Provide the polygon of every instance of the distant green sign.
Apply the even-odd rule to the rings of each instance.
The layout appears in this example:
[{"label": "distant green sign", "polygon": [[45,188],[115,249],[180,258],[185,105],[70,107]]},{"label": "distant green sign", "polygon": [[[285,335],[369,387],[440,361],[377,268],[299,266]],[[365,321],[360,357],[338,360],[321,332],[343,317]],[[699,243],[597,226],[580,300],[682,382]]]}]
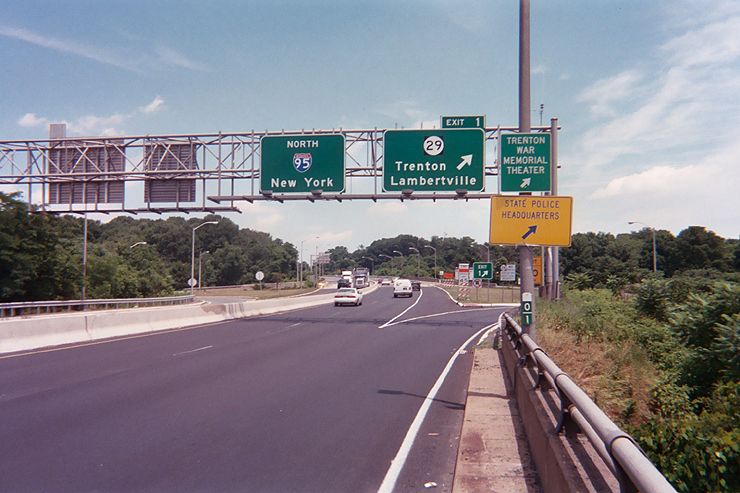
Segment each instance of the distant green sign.
[{"label": "distant green sign", "polygon": [[551,192],[551,156],[550,133],[516,133],[514,134],[502,134],[500,138],[500,158],[499,162],[500,192]]},{"label": "distant green sign", "polygon": [[477,262],[473,264],[473,279],[493,279],[493,268],[492,263],[484,262]]},{"label": "distant green sign", "polygon": [[266,135],[261,138],[261,154],[260,185],[261,191],[271,191],[275,193],[289,193],[293,192],[308,193],[315,190],[343,193],[345,186],[345,137],[341,134],[318,135],[310,134],[299,135]]},{"label": "distant green sign", "polygon": [[425,191],[453,191],[458,190],[481,191],[485,188],[484,175],[484,131],[480,129],[432,129],[428,130],[385,130],[383,140],[384,150],[383,185],[384,191],[400,191],[404,190]]},{"label": "distant green sign", "polygon": [[442,128],[480,128],[485,129],[485,116],[441,116],[441,124]]}]

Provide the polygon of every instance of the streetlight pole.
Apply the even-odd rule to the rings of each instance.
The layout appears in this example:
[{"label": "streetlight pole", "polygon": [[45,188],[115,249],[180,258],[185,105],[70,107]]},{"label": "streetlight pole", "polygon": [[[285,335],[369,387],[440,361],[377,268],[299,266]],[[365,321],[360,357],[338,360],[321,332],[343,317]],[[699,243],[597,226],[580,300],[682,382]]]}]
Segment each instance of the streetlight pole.
[{"label": "streetlight pole", "polygon": [[195,231],[199,228],[208,224],[218,224],[218,221],[207,221],[197,226],[192,229],[191,259],[191,276],[189,282],[191,289],[191,295],[194,295],[194,287],[195,283],[194,274],[194,260],[195,238]]},{"label": "streetlight pole", "polygon": [[133,249],[135,247],[139,245],[145,245],[148,243],[145,241],[140,241],[133,244],[129,247],[129,249]]},{"label": "streetlight pole", "polygon": [[434,270],[434,274],[435,280],[437,277],[437,251],[435,247],[429,245],[425,245],[425,248],[430,248],[434,250],[434,266],[435,264]]},{"label": "streetlight pole", "polygon": [[644,223],[637,221],[630,221],[627,223],[631,225],[634,224],[639,224],[652,231],[653,241],[653,271],[657,273],[657,266],[656,243],[656,233],[654,228]]},{"label": "streetlight pole", "polygon": [[306,240],[305,239],[301,241],[300,245],[299,266],[299,288],[302,288],[303,282],[302,276],[303,268],[302,256],[303,248],[303,244]]},{"label": "streetlight pole", "polygon": [[393,257],[390,256],[385,254],[380,254],[379,257],[385,257],[389,259],[390,259],[391,263],[391,277],[393,274],[393,267],[392,263]]},{"label": "streetlight pole", "polygon": [[364,256],[361,258],[366,259],[367,259],[371,261],[371,276],[374,271],[374,259],[373,259],[370,257]]},{"label": "streetlight pole", "polygon": [[402,277],[403,275],[403,264],[404,262],[402,253],[398,251],[393,251],[393,253],[396,253],[400,255],[401,259],[401,263],[400,276],[398,277]]},{"label": "streetlight pole", "polygon": [[202,271],[202,256],[204,253],[207,254],[211,252],[207,251],[201,251],[199,254],[199,268],[198,287],[202,287],[201,277]]},{"label": "streetlight pole", "polygon": [[417,278],[421,277],[420,276],[420,255],[419,250],[413,247],[409,247],[409,250],[415,251],[417,254]]}]

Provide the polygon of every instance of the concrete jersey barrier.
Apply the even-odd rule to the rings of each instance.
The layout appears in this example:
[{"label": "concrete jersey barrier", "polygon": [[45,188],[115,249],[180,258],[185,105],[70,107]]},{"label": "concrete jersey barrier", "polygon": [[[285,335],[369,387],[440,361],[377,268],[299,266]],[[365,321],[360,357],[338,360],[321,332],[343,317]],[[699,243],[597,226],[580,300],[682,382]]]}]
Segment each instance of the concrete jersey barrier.
[{"label": "concrete jersey barrier", "polygon": [[10,319],[0,320],[0,354],[22,351],[67,344],[101,340],[116,337],[198,325],[234,319],[263,315],[333,303],[334,291],[324,294],[220,304],[210,304],[204,303],[196,305],[138,308],[89,312],[23,316]]}]

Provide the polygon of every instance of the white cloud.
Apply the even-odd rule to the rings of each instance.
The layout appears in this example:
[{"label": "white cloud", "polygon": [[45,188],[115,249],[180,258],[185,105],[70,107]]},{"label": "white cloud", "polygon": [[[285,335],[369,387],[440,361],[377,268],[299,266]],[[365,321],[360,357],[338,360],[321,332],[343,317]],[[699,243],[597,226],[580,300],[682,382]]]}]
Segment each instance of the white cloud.
[{"label": "white cloud", "polygon": [[35,114],[31,113],[28,113],[19,119],[18,124],[24,127],[29,128],[42,126],[46,126],[51,123],[48,119],[44,118],[37,118]]},{"label": "white cloud", "polygon": [[682,161],[690,157],[683,152],[694,147],[710,145],[721,146],[735,138],[732,122],[740,111],[740,99],[731,96],[740,92],[740,41],[736,33],[740,30],[740,14],[711,23],[697,26],[666,41],[655,55],[654,63],[642,63],[640,68],[636,67],[596,82],[582,91],[578,101],[589,103],[592,114],[598,118],[597,124],[583,135],[576,161],[581,166],[602,168],[609,163],[614,171],[624,166],[655,167],[655,160],[668,161],[667,155],[674,155],[679,168]]},{"label": "white cloud", "polygon": [[158,96],[148,105],[139,110],[143,113],[148,114],[157,112],[161,108],[164,103],[164,100]]},{"label": "white cloud", "polygon": [[352,239],[355,231],[349,230],[344,231],[336,233],[332,231],[323,232],[316,234],[320,237],[315,241],[321,245],[325,244],[334,245],[341,245],[346,244],[347,241]]},{"label": "white cloud", "polygon": [[249,203],[238,202],[237,207],[245,213],[245,218],[251,218],[252,221],[247,220],[247,227],[261,231],[269,231],[273,230],[284,221],[284,216],[275,210],[277,209],[269,205],[257,202]]},{"label": "white cloud", "polygon": [[168,47],[160,45],[155,50],[159,60],[166,65],[169,65],[184,68],[191,70],[202,71],[206,70],[206,66],[200,63],[190,60],[184,55]]},{"label": "white cloud", "polygon": [[[92,115],[87,115],[81,116],[71,121],[61,119],[60,123],[65,123],[67,126],[67,131],[68,135],[86,136],[109,136],[124,135],[123,125],[132,118],[140,114],[152,114],[159,110],[164,104],[164,100],[158,96],[150,104],[130,113],[124,114],[115,113],[114,115],[103,117]],[[20,118],[18,124],[24,127],[45,127],[54,121],[60,121],[51,119],[44,117],[38,117],[33,113],[28,113]]]},{"label": "white cloud", "polygon": [[46,48],[79,56],[132,71],[139,70],[134,62],[112,52],[104,48],[100,48],[69,40],[64,40],[42,35],[24,29],[0,25],[0,35],[15,39]]},{"label": "white cloud", "polygon": [[653,194],[660,194],[658,195],[681,193],[701,185],[705,181],[708,174],[706,170],[698,166],[690,166],[683,168],[678,168],[666,166],[659,166],[644,172],[618,178],[609,182],[606,187],[597,190],[588,198],[599,199],[608,197]]},{"label": "white cloud", "polygon": [[153,68],[158,68],[162,66],[184,68],[184,69],[200,71],[206,70],[206,66],[169,47],[160,44],[154,48],[153,52],[141,51],[134,48],[126,48],[118,47],[114,49],[91,45],[68,39],[61,39],[46,35],[36,33],[23,28],[0,25],[0,35],[49,49],[82,57],[129,71],[138,72]]},{"label": "white cloud", "polygon": [[591,102],[590,110],[593,116],[598,117],[614,117],[617,113],[617,104],[628,98],[642,78],[642,74],[636,69],[625,71],[612,77],[598,81],[590,87],[585,89],[577,100],[580,102]]}]

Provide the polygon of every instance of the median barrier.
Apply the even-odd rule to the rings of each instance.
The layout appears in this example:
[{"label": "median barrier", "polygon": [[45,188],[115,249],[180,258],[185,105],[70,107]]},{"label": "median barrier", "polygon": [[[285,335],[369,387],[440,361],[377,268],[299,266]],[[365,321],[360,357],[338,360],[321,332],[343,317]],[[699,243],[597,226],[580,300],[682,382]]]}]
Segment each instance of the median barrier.
[{"label": "median barrier", "polygon": [[0,320],[0,354],[29,350],[60,345],[94,341],[117,337],[205,324],[234,319],[257,316],[333,303],[334,293],[324,294],[220,304],[210,304],[204,303],[182,306],[153,307],[73,313],[33,315],[23,316]]}]

